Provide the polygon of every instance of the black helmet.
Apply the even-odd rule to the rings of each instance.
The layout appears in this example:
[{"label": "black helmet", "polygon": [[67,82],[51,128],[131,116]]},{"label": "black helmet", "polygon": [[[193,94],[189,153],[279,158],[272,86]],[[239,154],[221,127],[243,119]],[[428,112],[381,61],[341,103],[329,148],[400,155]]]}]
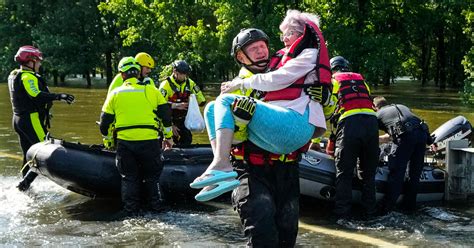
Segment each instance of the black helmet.
[{"label": "black helmet", "polygon": [[190,73],[192,69],[191,68],[187,62],[183,60],[176,60],[178,61],[174,61],[172,64],[173,69],[177,69],[175,70],[177,71],[184,74],[188,74]]},{"label": "black helmet", "polygon": [[332,71],[339,71],[337,70],[344,71],[348,71],[349,69],[349,61],[344,58],[345,57],[339,56],[337,56],[330,59],[330,66]]},{"label": "black helmet", "polygon": [[238,51],[243,48],[247,45],[256,41],[264,41],[268,46],[268,37],[262,30],[254,28],[250,28],[246,29],[242,29],[240,32],[233,40],[231,51],[231,55],[235,60],[237,52]]}]

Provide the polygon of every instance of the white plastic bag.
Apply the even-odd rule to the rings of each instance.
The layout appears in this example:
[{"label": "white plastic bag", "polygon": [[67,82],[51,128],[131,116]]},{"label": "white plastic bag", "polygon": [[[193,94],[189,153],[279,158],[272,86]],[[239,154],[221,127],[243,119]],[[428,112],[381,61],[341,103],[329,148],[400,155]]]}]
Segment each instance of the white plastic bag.
[{"label": "white plastic bag", "polygon": [[192,132],[202,132],[205,128],[205,123],[202,115],[199,108],[197,100],[195,94],[191,94],[189,98],[189,102],[188,109],[185,120],[185,127],[191,131]]}]

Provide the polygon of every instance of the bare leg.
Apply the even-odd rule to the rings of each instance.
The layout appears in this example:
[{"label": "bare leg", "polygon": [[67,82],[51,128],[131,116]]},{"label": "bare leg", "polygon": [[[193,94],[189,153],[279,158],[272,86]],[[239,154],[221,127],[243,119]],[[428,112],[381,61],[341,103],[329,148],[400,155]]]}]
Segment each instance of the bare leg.
[{"label": "bare leg", "polygon": [[210,139],[210,142],[213,154],[217,153],[216,152],[216,145],[217,147],[216,143],[216,139],[212,139],[211,141]]},{"label": "bare leg", "polygon": [[210,170],[231,171],[233,169],[229,158],[230,154],[230,151],[232,143],[233,135],[234,131],[232,129],[224,128],[225,129],[220,129],[216,131],[216,137],[215,141],[216,145],[214,154],[214,158],[213,160],[205,172],[199,177],[194,180],[194,183],[205,179],[206,172]]}]

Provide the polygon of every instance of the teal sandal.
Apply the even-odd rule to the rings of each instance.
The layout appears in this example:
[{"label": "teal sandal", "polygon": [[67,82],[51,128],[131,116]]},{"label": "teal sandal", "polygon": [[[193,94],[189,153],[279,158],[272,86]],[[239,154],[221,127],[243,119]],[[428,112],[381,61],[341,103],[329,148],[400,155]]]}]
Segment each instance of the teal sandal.
[{"label": "teal sandal", "polygon": [[212,189],[204,191],[205,190],[201,190],[201,192],[195,196],[196,200],[201,202],[208,201],[217,197],[229,191],[231,191],[236,188],[240,185],[240,181],[235,179],[233,180],[227,181],[223,181],[216,183]]},{"label": "teal sandal", "polygon": [[206,172],[205,176],[207,176],[205,179],[200,181],[191,183],[190,186],[192,188],[198,189],[213,185],[222,181],[226,181],[230,179],[235,179],[237,176],[237,172],[233,171],[228,171],[228,172],[217,170],[208,170],[210,171]]}]

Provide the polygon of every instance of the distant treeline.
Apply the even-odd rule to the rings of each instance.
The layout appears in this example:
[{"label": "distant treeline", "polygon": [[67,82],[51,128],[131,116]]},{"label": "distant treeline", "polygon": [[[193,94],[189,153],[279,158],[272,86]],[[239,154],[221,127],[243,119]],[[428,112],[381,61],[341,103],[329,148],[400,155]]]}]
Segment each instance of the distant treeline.
[{"label": "distant treeline", "polygon": [[171,0],[165,1],[149,0],[2,0],[0,5],[0,75],[5,81],[10,71],[16,67],[13,57],[19,46],[29,44],[37,45],[45,54],[44,72],[54,84],[62,82],[67,75],[84,74],[90,87],[91,81],[89,75],[102,73],[110,83],[118,61],[122,56],[132,56],[141,51],[150,53],[156,60],[155,77],[160,78],[170,69],[166,66],[176,59],[186,59],[193,67],[192,77],[200,83],[225,81],[234,76],[238,68],[229,54],[233,37],[243,28],[254,27],[264,30],[271,37],[270,46],[273,52],[282,47],[278,27],[288,9],[296,9],[319,14],[321,18],[321,28],[326,39],[331,56],[342,55],[350,61],[353,69],[364,74],[370,83],[387,85],[397,76],[408,75],[420,80],[422,85],[432,82],[442,89],[448,87],[459,88],[473,78],[474,40],[472,29],[474,21],[474,4],[470,1],[445,1],[327,0],[291,0]]}]

